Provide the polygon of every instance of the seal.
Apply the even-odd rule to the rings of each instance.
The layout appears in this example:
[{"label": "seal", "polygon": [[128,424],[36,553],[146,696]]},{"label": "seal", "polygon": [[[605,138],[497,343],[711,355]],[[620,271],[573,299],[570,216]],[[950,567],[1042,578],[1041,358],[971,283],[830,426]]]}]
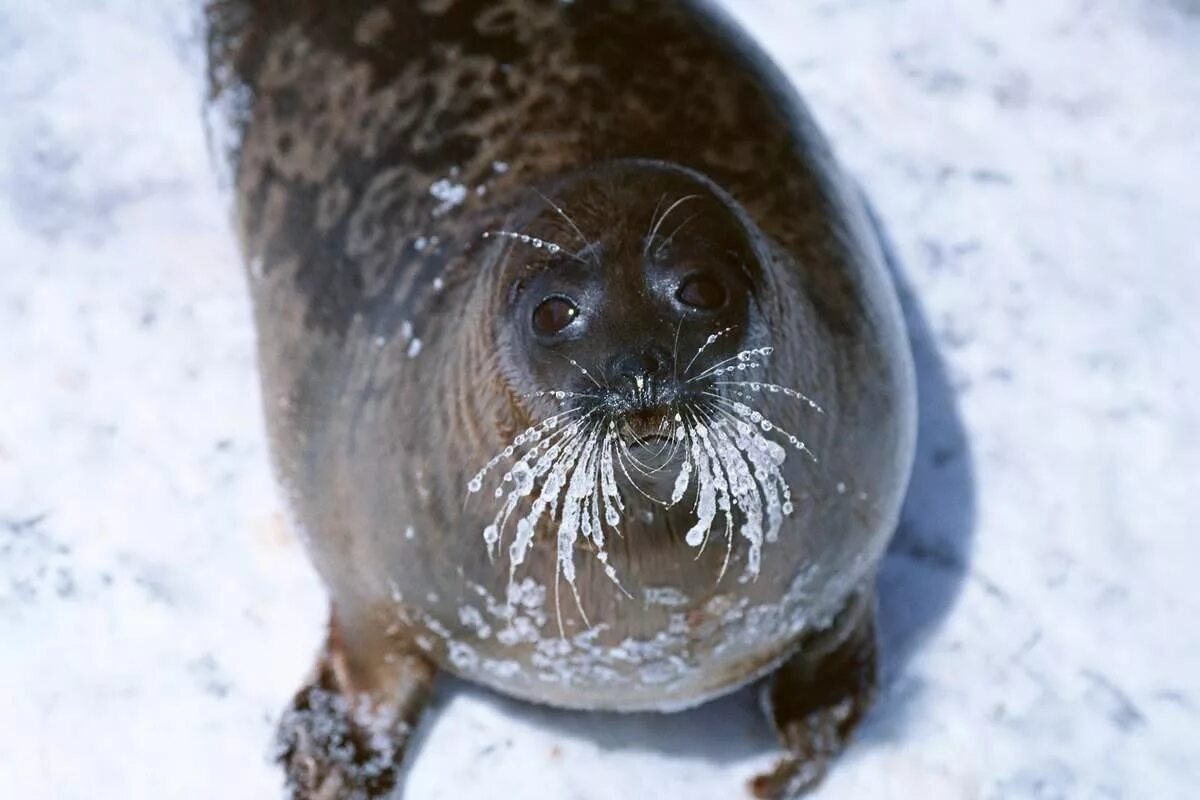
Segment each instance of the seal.
[{"label": "seal", "polygon": [[861,203],[788,81],[719,9],[698,0],[215,0],[207,8],[213,142],[229,172],[255,315],[265,414],[275,465],[303,542],[332,599],[329,635],[311,680],[283,717],[279,756],[293,797],[381,797],[395,788],[404,749],[440,669],[528,701],[578,709],[681,710],[763,677],[766,710],[787,752],[774,771],[750,783],[758,797],[793,798],[817,784],[869,706],[878,685],[873,578],[895,524],[914,450],[915,386],[901,313]]}]

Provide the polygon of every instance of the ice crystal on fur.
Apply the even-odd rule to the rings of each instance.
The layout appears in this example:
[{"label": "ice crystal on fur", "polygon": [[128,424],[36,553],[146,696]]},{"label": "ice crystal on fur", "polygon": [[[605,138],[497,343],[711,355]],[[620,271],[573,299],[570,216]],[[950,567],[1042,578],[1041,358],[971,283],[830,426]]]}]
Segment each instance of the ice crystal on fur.
[{"label": "ice crystal on fur", "polygon": [[[577,550],[590,549],[608,579],[624,592],[608,551],[609,533],[620,536],[630,491],[665,509],[691,498],[693,521],[685,535],[686,544],[700,553],[714,536],[722,539],[725,553],[718,581],[724,576],[737,540],[745,547],[744,581],[754,579],[760,571],[764,546],[778,540],[785,518],[794,512],[792,493],[782,471],[788,453],[784,443],[815,461],[815,456],[800,437],[773,422],[752,404],[763,395],[781,395],[820,413],[820,406],[803,392],[773,383],[730,375],[761,369],[774,351],[769,347],[751,348],[693,371],[692,367],[710,346],[733,329],[725,329],[709,335],[684,370],[682,385],[693,391],[661,425],[662,447],[646,461],[634,453],[635,439],[620,409],[605,403],[602,387],[582,365],[570,362],[596,386],[597,392],[541,391],[533,396],[571,406],[520,432],[468,482],[468,494],[482,493],[485,482],[505,463],[511,464],[495,481],[494,496],[500,505],[482,535],[492,559],[503,549],[506,538],[510,585],[514,583],[540,529],[554,534],[555,574],[566,582],[586,623],[577,589]],[[665,467],[675,465],[669,497],[657,498],[641,485]]]}]

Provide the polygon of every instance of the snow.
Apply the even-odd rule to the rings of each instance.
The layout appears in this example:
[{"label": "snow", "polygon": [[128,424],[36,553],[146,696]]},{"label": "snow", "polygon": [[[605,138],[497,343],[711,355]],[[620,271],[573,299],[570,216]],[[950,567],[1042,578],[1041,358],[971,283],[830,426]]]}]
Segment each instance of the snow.
[{"label": "snow", "polygon": [[[1200,514],[1200,388],[1197,381],[1200,195],[1194,187],[1200,156],[1200,13],[1185,0],[999,3],[730,1],[731,8],[798,84],[881,218],[920,313],[912,315],[923,395],[920,454],[903,530],[881,577],[888,683],[878,710],[816,798],[1183,798],[1199,786],[1200,641],[1195,520]],[[276,719],[312,663],[326,609],[319,585],[289,530],[267,466],[245,285],[200,122],[199,53],[185,0],[13,1],[0,6],[0,498],[0,798],[258,798],[278,796],[281,775],[267,760]],[[591,716],[532,707],[446,680],[417,735],[406,798],[729,798],[773,758],[773,742],[749,692],[680,715]]]}]

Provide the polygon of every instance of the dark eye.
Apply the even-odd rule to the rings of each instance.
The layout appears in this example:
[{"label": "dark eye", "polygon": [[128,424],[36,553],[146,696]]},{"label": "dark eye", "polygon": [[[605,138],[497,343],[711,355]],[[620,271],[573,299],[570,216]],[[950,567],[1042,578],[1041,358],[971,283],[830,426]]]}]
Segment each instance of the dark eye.
[{"label": "dark eye", "polygon": [[723,306],[726,301],[726,291],[722,284],[712,278],[702,275],[695,275],[684,280],[677,292],[677,299],[682,303],[691,307],[704,310],[714,310]]},{"label": "dark eye", "polygon": [[578,308],[570,301],[561,297],[550,297],[540,303],[534,311],[532,321],[535,331],[541,335],[550,336],[558,333],[568,326],[578,315]]}]

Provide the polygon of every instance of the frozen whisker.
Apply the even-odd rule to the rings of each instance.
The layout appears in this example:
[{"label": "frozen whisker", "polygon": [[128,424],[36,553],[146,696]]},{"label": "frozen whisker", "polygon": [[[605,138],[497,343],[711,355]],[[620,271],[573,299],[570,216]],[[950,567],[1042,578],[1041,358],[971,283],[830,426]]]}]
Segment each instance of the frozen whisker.
[{"label": "frozen whisker", "polygon": [[[480,491],[483,479],[499,460],[516,457],[515,463],[503,474],[494,496],[504,501],[490,524],[484,529],[483,536],[492,558],[504,539],[504,533],[515,516],[516,533],[508,547],[510,587],[515,584],[517,569],[526,559],[539,525],[545,517],[556,521],[555,534],[556,611],[562,620],[557,594],[557,578],[565,579],[577,601],[581,618],[590,626],[577,593],[574,554],[580,537],[589,542],[609,579],[625,594],[606,550],[605,525],[617,532],[625,506],[618,488],[614,470],[614,444],[618,439],[614,423],[603,415],[598,405],[580,417],[567,417],[578,410],[565,412],[521,433],[517,439],[472,480],[469,491]],[[518,455],[518,440],[529,447]],[[560,427],[551,421],[567,419]]]},{"label": "frozen whisker", "polygon": [[778,469],[779,463],[771,456],[769,447],[761,437],[743,433],[727,420],[715,418],[712,427],[715,445],[729,480],[733,501],[739,510],[742,523],[738,533],[748,542],[747,573],[752,578],[760,571],[762,545],[764,541],[776,541],[784,514],[779,491],[781,485],[787,493],[786,485]]},{"label": "frozen whisker", "polygon": [[517,521],[515,538],[508,548],[510,575],[509,580],[510,586],[515,584],[516,571],[523,562],[531,545],[539,522],[548,513],[553,518],[553,510],[567,484],[573,468],[584,453],[584,433],[569,440],[567,444],[552,454],[548,451],[546,455],[547,462],[541,489],[525,515]]},{"label": "frozen whisker", "polygon": [[739,372],[748,372],[756,369],[765,367],[765,362],[747,360],[736,362],[696,377],[690,380],[699,380],[707,378],[715,378]]},{"label": "frozen whisker", "polygon": [[[511,587],[540,530],[553,539],[556,617],[563,626],[559,582],[566,581],[584,624],[590,625],[578,589],[577,551],[591,553],[618,591],[628,595],[609,556],[610,534],[621,536],[627,513],[625,497],[630,490],[654,506],[673,508],[690,498],[692,520],[683,539],[699,559],[714,536],[724,536],[724,554],[716,581],[727,575],[735,543],[745,548],[744,581],[760,575],[765,546],[778,540],[785,519],[795,511],[792,492],[782,470],[791,446],[816,462],[816,456],[798,436],[779,426],[753,406],[753,400],[772,394],[802,401],[819,411],[819,405],[798,390],[760,381],[722,380],[684,400],[673,413],[639,435],[625,416],[612,410],[598,394],[552,390],[537,391],[533,396],[575,401],[572,407],[524,430],[470,480],[469,493],[481,492],[484,481],[506,461],[511,465],[500,475],[493,493],[500,506],[482,534],[491,557],[506,551]],[[752,365],[770,353],[770,348],[755,348],[708,367],[703,374],[712,375],[731,366]],[[655,497],[650,486],[667,476],[670,497]],[[590,378],[586,368],[570,362]],[[508,543],[504,533],[514,531]]]},{"label": "frozen whisker", "polygon": [[537,249],[544,249],[552,255],[563,253],[573,258],[580,259],[564,247],[556,243],[522,233],[510,231],[487,231],[482,234],[483,239],[498,238],[505,238],[525,244]]},{"label": "frozen whisker", "polygon": [[580,454],[571,468],[556,535],[556,566],[555,570],[556,612],[560,635],[564,635],[561,612],[557,596],[560,576],[565,579],[572,592],[580,615],[586,626],[591,627],[581,602],[576,585],[576,574],[574,558],[575,549],[582,527],[581,522],[591,523],[582,519],[589,495],[595,491],[597,474],[591,467],[597,455],[597,442],[601,433],[600,426],[593,426],[580,450]]},{"label": "frozen whisker", "polygon": [[601,452],[600,473],[601,492],[606,524],[619,534],[619,526],[621,518],[621,512],[625,512],[625,506],[617,485],[614,468],[615,432],[610,422],[610,428]]},{"label": "frozen whisker", "polygon": [[681,413],[676,413],[675,418],[677,425],[675,434],[672,438],[683,448],[685,453],[688,457],[684,459],[674,484],[669,504],[673,506],[679,503],[685,495],[691,482],[692,474],[694,470],[693,461],[690,455],[691,440],[690,425],[690,420],[685,420]]},{"label": "frozen whisker", "polygon": [[684,370],[684,376],[688,374],[698,358],[707,348],[715,343],[721,338],[734,330],[736,326],[729,326],[708,336],[704,342],[698,349]]},{"label": "frozen whisker", "polygon": [[530,442],[537,443],[549,432],[557,428],[564,419],[572,415],[580,412],[583,408],[572,408],[552,416],[533,426],[527,428],[519,433],[510,444],[486,463],[484,467],[478,471],[468,484],[468,493],[476,493],[481,490],[484,477],[502,461],[512,457],[517,450]]},{"label": "frozen whisker", "polygon": [[599,381],[588,371],[588,370],[574,359],[570,358],[565,359],[576,369],[593,383],[597,388],[604,389],[608,387]]},{"label": "frozen whisker", "polygon": [[[723,470],[728,501],[723,509],[725,520],[725,553],[717,580],[719,583],[727,572],[732,553],[733,546],[734,512],[746,503],[741,497],[740,491],[742,487],[738,480],[738,474],[730,462],[727,444],[728,437],[724,433],[721,421],[705,409],[701,409],[699,413],[704,413],[708,428],[720,460],[719,467]],[[743,507],[742,511],[747,520],[748,526],[752,521],[748,508]],[[757,559],[753,551],[749,556],[752,563],[757,563]],[[753,546],[754,542],[753,537],[747,537]],[[735,450],[734,457],[740,459]],[[757,574],[756,566],[753,574]]]},{"label": "frozen whisker", "polygon": [[592,413],[580,419],[573,421],[551,437],[533,445],[503,476],[501,486],[497,487],[495,495],[498,499],[506,495],[505,485],[510,484],[505,502],[493,521],[483,532],[484,539],[488,546],[490,556],[494,558],[495,551],[501,541],[511,515],[522,500],[532,494],[536,482],[544,477],[570,456],[578,453],[580,443],[587,434],[587,425]]},{"label": "frozen whisker", "polygon": [[[766,437],[758,430],[748,426],[742,421],[728,412],[714,406],[714,410],[730,422],[732,430],[736,431],[737,445],[750,455],[756,467],[756,473],[760,471],[769,478],[779,490],[783,499],[779,509],[783,515],[789,515],[795,510],[791,498],[791,490],[779,469],[786,459],[786,452],[782,446]],[[772,535],[769,531],[767,541],[775,541],[777,528]]]},{"label": "frozen whisker", "polygon": [[651,502],[664,508],[670,507],[670,503],[654,496],[645,491],[629,471],[627,460],[631,455],[627,444],[619,439],[615,448],[617,456],[616,462],[624,475],[629,485],[642,496]]},{"label": "frozen whisker", "polygon": [[728,481],[711,440],[711,434],[708,424],[693,414],[692,455],[696,465],[699,495],[696,522],[685,535],[686,544],[698,546],[703,553],[712,525],[718,512],[732,514]]},{"label": "frozen whisker", "polygon": [[537,193],[545,203],[547,203],[556,213],[564,219],[582,243],[583,249],[592,252],[593,261],[597,261],[596,251],[591,242],[585,235],[573,219],[556,203],[544,194],[539,191]]},{"label": "frozen whisker", "polygon": [[589,393],[577,392],[561,390],[542,390],[540,391],[523,394],[522,397],[527,398],[533,397],[536,398],[549,397],[558,400],[563,400],[569,398],[583,398],[595,400],[599,399],[596,395]]},{"label": "frozen whisker", "polygon": [[715,517],[716,499],[715,490],[712,480],[712,474],[707,463],[701,440],[702,425],[690,409],[687,414],[688,424],[686,428],[688,439],[688,456],[694,468],[696,485],[695,490],[696,497],[692,511],[697,517],[697,521],[689,530],[685,536],[685,541],[691,546],[700,546],[707,535],[708,528]]},{"label": "frozen whisker", "polygon": [[760,412],[739,401],[733,401],[714,393],[705,391],[703,394],[716,400],[722,407],[731,412],[739,418],[739,424],[748,427],[757,427],[766,433],[777,432],[786,439],[796,449],[806,454],[815,463],[819,463],[816,456],[799,437],[780,427]]},{"label": "frozen whisker", "polygon": [[719,386],[732,386],[758,393],[779,393],[791,398],[801,400],[818,412],[824,413],[823,408],[813,399],[797,390],[775,384],[753,381],[713,381],[710,385]]},{"label": "frozen whisker", "polygon": [[764,358],[773,354],[775,348],[767,346],[742,351],[710,366],[694,377],[687,379],[692,382],[717,375],[727,374],[731,372],[741,371],[764,366],[763,362],[754,360]]},{"label": "frozen whisker", "polygon": [[636,440],[636,436],[627,423],[625,425],[626,436],[621,440],[625,445],[628,457],[641,474],[649,478],[659,474],[671,464],[671,455],[664,456],[669,447],[674,452],[674,440],[665,441],[658,450],[650,453],[651,460],[658,462],[658,466],[648,463],[634,455],[628,447],[627,441]]}]

